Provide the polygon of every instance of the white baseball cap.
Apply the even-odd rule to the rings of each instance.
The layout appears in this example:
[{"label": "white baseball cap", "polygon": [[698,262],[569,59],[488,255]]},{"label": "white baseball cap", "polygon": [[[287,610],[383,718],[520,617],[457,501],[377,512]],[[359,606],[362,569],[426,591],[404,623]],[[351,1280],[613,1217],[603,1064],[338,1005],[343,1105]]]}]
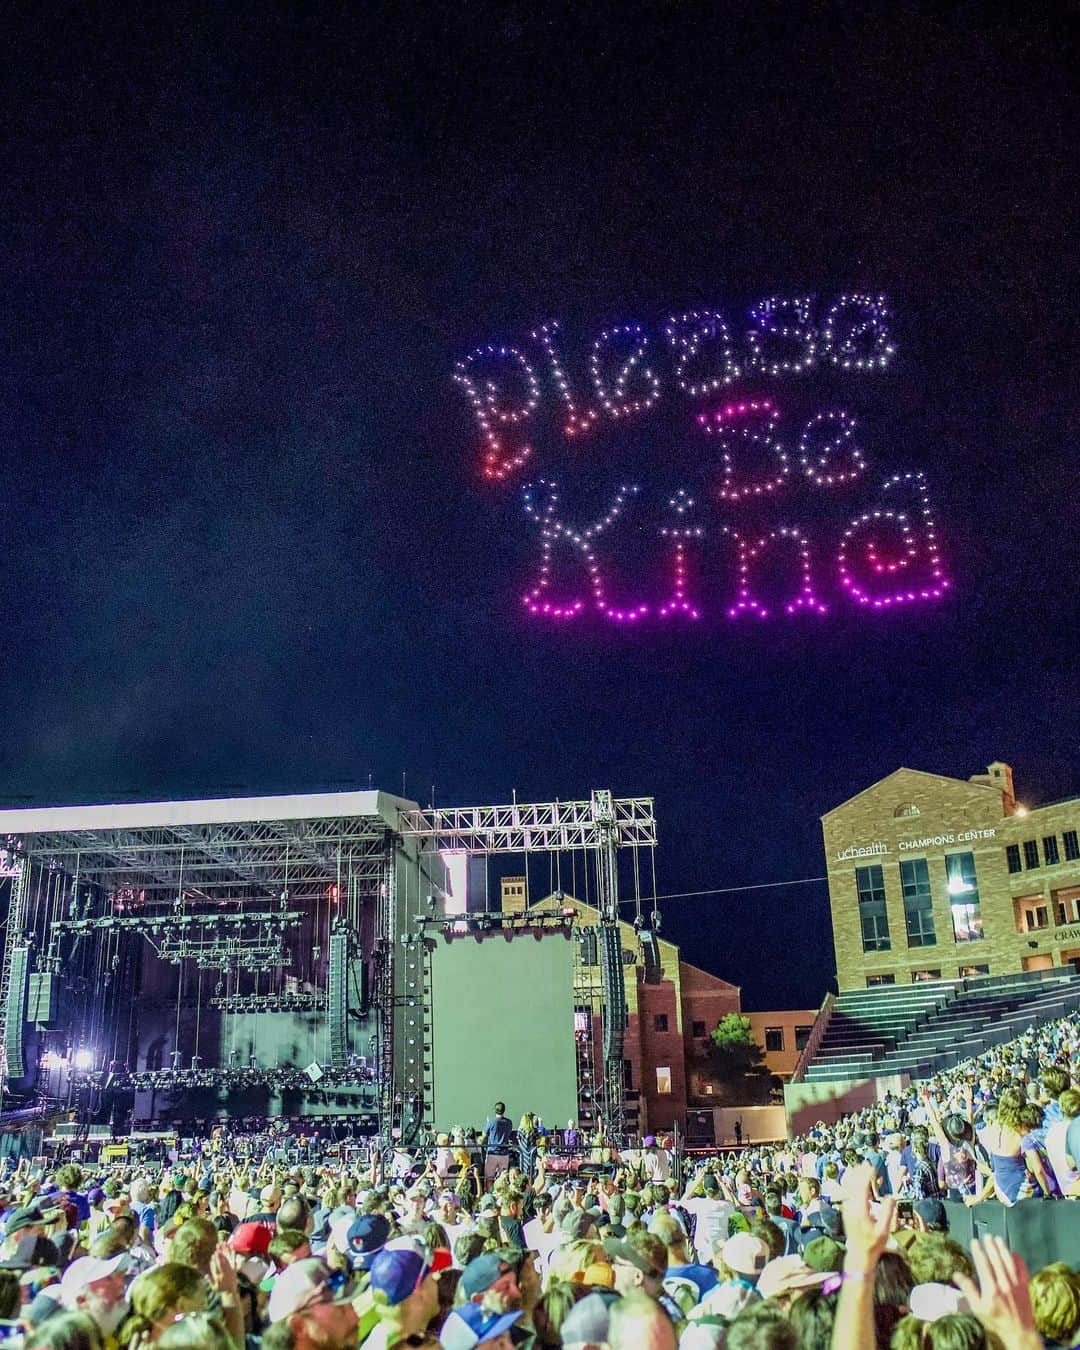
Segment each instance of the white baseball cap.
[{"label": "white baseball cap", "polygon": [[127,1254],[122,1252],[109,1259],[103,1259],[87,1256],[78,1259],[68,1266],[63,1275],[60,1286],[60,1297],[65,1307],[73,1310],[76,1306],[76,1300],[90,1284],[107,1277],[120,1269],[127,1259]]}]

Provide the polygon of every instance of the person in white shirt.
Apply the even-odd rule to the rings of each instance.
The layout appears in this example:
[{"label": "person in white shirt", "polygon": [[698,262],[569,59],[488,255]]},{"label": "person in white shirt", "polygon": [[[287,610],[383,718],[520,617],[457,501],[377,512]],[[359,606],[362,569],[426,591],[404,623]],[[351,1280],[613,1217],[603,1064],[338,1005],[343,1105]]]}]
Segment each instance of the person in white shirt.
[{"label": "person in white shirt", "polygon": [[729,1219],[735,1207],[721,1195],[719,1184],[715,1175],[703,1167],[698,1170],[691,1179],[679,1203],[695,1219],[694,1232],[694,1246],[701,1265],[709,1264],[716,1245],[727,1238]]},{"label": "person in white shirt", "polygon": [[665,1149],[660,1147],[655,1136],[650,1135],[643,1140],[643,1149],[640,1160],[640,1165],[647,1179],[654,1182],[666,1182],[671,1179],[672,1171],[670,1153]]},{"label": "person in white shirt", "polygon": [[1070,1162],[1066,1142],[1067,1131],[1074,1118],[1080,1115],[1080,1090],[1069,1088],[1060,1094],[1058,1101],[1063,1118],[1050,1125],[1045,1134],[1044,1147],[1063,1196],[1069,1196],[1071,1188],[1080,1182],[1080,1171]]},{"label": "person in white shirt", "polygon": [[538,1254],[538,1265],[541,1270],[546,1270],[550,1254],[563,1244],[564,1237],[554,1219],[552,1201],[548,1194],[544,1193],[536,1198],[535,1205],[536,1215],[522,1226],[523,1235],[529,1250],[535,1250]]}]

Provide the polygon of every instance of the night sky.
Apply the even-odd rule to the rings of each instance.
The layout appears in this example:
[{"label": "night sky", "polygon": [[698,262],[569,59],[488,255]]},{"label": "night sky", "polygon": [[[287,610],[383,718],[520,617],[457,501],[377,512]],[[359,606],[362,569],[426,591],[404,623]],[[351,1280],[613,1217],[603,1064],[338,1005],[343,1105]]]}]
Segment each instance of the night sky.
[{"label": "night sky", "polygon": [[[1014,764],[1021,799],[1035,804],[1077,792],[1077,302],[1076,47],[1063,6],[948,5],[635,4],[520,4],[169,7],[40,9],[5,32],[13,74],[6,85],[0,444],[4,467],[0,791],[10,805],[379,786],[441,805],[579,796],[598,786],[657,798],[661,893],[822,876],[819,815],[900,764],[964,777],[1000,757]],[[528,619],[520,603],[538,552],[516,489],[482,482],[470,408],[451,378],[454,362],[479,342],[523,340],[539,321],[562,319],[575,360],[603,326],[712,304],[735,316],[761,295],[883,290],[896,309],[896,364],[851,388],[850,403],[866,420],[872,481],[900,468],[927,471],[954,592],[913,613],[865,614],[841,599],[827,618],[729,623],[721,593],[695,631],[623,630],[591,618],[568,629]],[[742,985],[748,1007],[817,1005],[833,974],[825,889],[822,884],[667,903],[664,929],[693,960]],[[665,491],[694,460],[674,403],[646,427],[566,466],[553,439],[536,462],[602,498],[624,466]]]}]

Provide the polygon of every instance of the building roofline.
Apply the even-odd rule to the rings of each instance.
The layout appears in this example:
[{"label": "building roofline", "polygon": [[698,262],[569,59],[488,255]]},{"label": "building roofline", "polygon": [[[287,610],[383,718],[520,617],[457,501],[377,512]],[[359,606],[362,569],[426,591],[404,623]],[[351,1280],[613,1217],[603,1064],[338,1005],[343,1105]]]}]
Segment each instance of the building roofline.
[{"label": "building roofline", "polygon": [[972,791],[991,792],[1001,797],[1001,788],[990,784],[978,783],[948,775],[902,766],[895,769],[821,815],[820,820],[825,821],[832,815],[842,810],[866,794],[876,789],[901,773],[910,774],[964,786]]},{"label": "building roofline", "polygon": [[704,976],[709,980],[713,980],[729,989],[733,990],[741,994],[741,986],[733,984],[722,977],[717,976],[707,971],[691,962],[684,959],[680,956],[680,966],[688,969]]}]

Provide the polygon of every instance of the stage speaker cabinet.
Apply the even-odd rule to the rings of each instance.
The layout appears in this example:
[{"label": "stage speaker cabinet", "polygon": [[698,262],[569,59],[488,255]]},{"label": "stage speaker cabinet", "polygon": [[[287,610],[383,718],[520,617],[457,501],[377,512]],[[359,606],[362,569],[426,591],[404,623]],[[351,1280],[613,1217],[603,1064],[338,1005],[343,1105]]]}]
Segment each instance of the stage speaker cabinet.
[{"label": "stage speaker cabinet", "polygon": [[23,945],[13,948],[11,959],[10,978],[7,1001],[4,1013],[4,1040],[5,1074],[9,1081],[22,1079],[26,1074],[23,1046],[23,1036],[28,994],[30,951],[29,946]]},{"label": "stage speaker cabinet", "polygon": [[331,934],[329,942],[329,959],[327,1013],[329,1021],[329,1037],[330,1065],[335,1068],[347,1067],[348,1056],[347,1009],[348,937],[347,932],[336,932]]},{"label": "stage speaker cabinet", "polygon": [[55,1030],[59,1028],[59,978],[55,973],[45,972],[29,974],[26,1021],[36,1025],[39,1030]]},{"label": "stage speaker cabinet", "polygon": [[655,933],[649,930],[642,930],[639,935],[643,961],[643,982],[648,985],[658,985],[662,983],[663,977],[661,958],[658,939]]},{"label": "stage speaker cabinet", "polygon": [[715,1128],[713,1110],[688,1110],[686,1120],[686,1137],[688,1142],[698,1145],[715,1145]]},{"label": "stage speaker cabinet", "polygon": [[626,1001],[619,927],[612,925],[601,925],[598,936],[600,953],[601,979],[604,1004],[602,1051],[605,1061],[623,1058],[624,1029]]},{"label": "stage speaker cabinet", "polygon": [[370,979],[369,966],[366,960],[361,959],[357,964],[360,990],[359,1011],[362,1017],[366,1017],[370,1010]]}]

